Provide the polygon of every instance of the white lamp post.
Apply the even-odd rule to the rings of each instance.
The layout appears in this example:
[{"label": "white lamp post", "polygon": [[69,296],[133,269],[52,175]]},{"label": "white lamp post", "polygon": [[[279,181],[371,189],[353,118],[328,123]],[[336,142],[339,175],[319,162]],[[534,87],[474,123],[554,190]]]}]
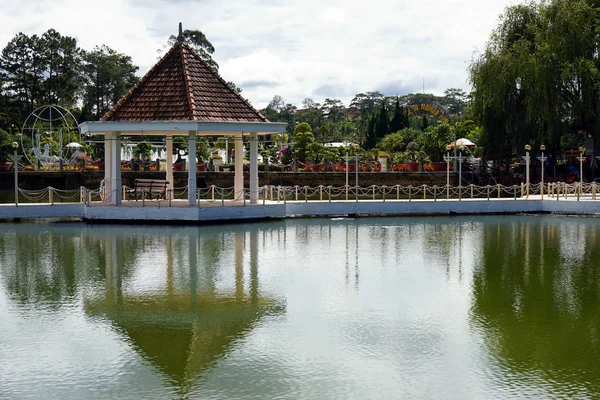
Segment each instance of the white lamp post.
[{"label": "white lamp post", "polygon": [[348,152],[346,152],[346,156],[341,157],[345,160],[346,163],[345,174],[346,181],[345,179],[346,185],[345,183],[346,193],[346,200],[348,200],[349,174],[349,160],[353,158],[353,157],[348,155]]},{"label": "white lamp post", "polygon": [[447,191],[447,199],[449,199],[450,193],[450,168],[449,170],[450,165],[450,161],[454,160],[456,158],[452,156],[450,156],[450,151],[452,148],[452,146],[448,145],[446,147],[447,154],[444,157],[445,162],[446,160],[447,166],[447,183],[446,187]]},{"label": "white lamp post", "polygon": [[20,145],[16,142],[12,142],[12,146],[14,150],[13,156],[14,168],[14,188],[15,206],[18,206],[18,162],[17,151]]},{"label": "white lamp post", "polygon": [[529,197],[530,187],[529,167],[530,159],[529,151],[531,150],[531,146],[527,144],[525,147],[526,153],[525,157],[526,165],[526,194],[527,198]]},{"label": "white lamp post", "polygon": [[540,146],[541,153],[541,157],[537,157],[537,158],[541,163],[541,182],[540,189],[541,197],[543,200],[544,190],[544,168],[545,160],[548,158],[544,156],[544,152],[546,148],[544,144]]},{"label": "white lamp post", "polygon": [[459,150],[459,154],[458,158],[459,162],[459,191],[462,187],[462,161],[463,161],[467,158],[462,156],[462,153],[464,149],[464,146],[460,146]]},{"label": "white lamp post", "polygon": [[584,147],[579,147],[580,155],[580,156],[576,158],[580,161],[580,187],[582,187],[583,179],[583,161],[587,158],[583,155],[584,149],[585,151]]}]

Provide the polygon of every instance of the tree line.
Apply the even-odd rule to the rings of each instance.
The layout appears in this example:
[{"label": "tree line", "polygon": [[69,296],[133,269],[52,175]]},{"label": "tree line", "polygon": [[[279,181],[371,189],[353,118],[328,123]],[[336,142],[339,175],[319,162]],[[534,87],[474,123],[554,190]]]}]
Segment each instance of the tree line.
[{"label": "tree line", "polygon": [[472,108],[474,116],[483,128],[483,142],[488,158],[506,159],[523,153],[525,144],[529,144],[537,151],[542,144],[557,157],[566,149],[584,146],[592,140],[597,143],[600,138],[600,65],[599,49],[600,39],[600,0],[550,0],[521,4],[507,7],[498,25],[492,33],[483,53],[474,60],[470,67],[470,78],[472,85]]}]

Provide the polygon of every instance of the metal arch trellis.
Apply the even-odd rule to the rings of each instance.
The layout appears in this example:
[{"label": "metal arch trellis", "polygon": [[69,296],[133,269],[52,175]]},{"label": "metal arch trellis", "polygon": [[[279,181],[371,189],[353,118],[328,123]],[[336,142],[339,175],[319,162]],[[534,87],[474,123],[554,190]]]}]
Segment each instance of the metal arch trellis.
[{"label": "metal arch trellis", "polygon": [[444,106],[438,103],[430,101],[417,101],[415,102],[406,103],[402,106],[405,107],[407,111],[409,116],[415,116],[430,115],[436,118],[441,122],[446,123],[450,122],[451,118],[449,113]]},{"label": "metal arch trellis", "polygon": [[[58,105],[46,105],[37,108],[29,114],[22,126],[21,135],[21,145],[25,156],[29,163],[34,164],[38,161],[40,166],[50,166],[62,163],[68,165],[73,164],[77,155],[84,154],[79,152],[78,147],[72,148],[66,147],[72,143],[83,143],[82,137],[76,119],[70,111]],[[30,144],[27,139],[31,140]]]}]

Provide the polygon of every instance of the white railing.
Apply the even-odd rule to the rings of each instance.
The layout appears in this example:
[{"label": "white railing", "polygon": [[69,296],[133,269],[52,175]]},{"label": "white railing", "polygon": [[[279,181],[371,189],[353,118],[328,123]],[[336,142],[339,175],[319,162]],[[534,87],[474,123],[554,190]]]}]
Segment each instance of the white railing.
[{"label": "white railing", "polygon": [[[257,200],[257,204],[320,201],[402,201],[425,200],[435,201],[454,200],[458,201],[480,199],[488,200],[499,199],[510,199],[515,200],[530,199],[579,200],[583,197],[587,200],[596,200],[599,186],[595,183],[571,183],[558,182],[552,183],[508,186],[500,185],[492,185],[480,186],[472,184],[463,186],[437,185],[372,185],[367,187],[355,186],[289,186],[267,185],[260,187],[256,193],[252,193],[246,188],[236,193],[234,187],[219,187],[214,185],[196,190],[196,203],[198,207],[213,205],[248,205],[252,197]],[[113,196],[117,195],[116,191],[108,192],[102,186],[97,189],[91,190],[84,187],[72,190],[62,190],[51,187],[35,190],[18,189],[19,202],[48,204],[81,202],[88,205],[112,202]],[[165,196],[149,200],[144,192],[138,196],[142,206],[172,206],[174,201],[188,200],[188,187],[179,187],[167,191]],[[127,196],[130,188],[124,185],[119,194],[124,201],[131,201]]]}]

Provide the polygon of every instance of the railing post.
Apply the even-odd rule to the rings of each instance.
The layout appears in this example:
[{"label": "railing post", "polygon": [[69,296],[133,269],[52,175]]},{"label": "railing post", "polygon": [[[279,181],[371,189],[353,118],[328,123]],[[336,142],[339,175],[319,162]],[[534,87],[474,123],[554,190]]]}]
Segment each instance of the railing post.
[{"label": "railing post", "polygon": [[394,185],[396,186],[396,200],[399,200],[400,189],[400,185],[396,184],[398,185]]},{"label": "railing post", "polygon": [[359,192],[359,186],[355,186],[355,201],[358,202]]},{"label": "railing post", "polygon": [[517,185],[514,185],[514,200],[518,199],[517,198]]},{"label": "railing post", "polygon": [[596,200],[596,183],[594,182],[592,182],[592,200]]},{"label": "railing post", "polygon": [[273,201],[273,187],[272,185],[269,187],[270,191],[270,200]]},{"label": "railing post", "polygon": [[499,183],[497,186],[498,192],[498,196],[497,196],[499,200],[501,197],[501,186]]},{"label": "railing post", "polygon": [[295,200],[298,201],[298,185],[295,185]]},{"label": "railing post", "polygon": [[80,186],[80,203],[83,203],[85,200],[84,196],[85,196],[84,192],[85,188],[84,186]]},{"label": "railing post", "polygon": [[285,205],[287,202],[287,191],[285,187],[283,189],[283,199]]},{"label": "railing post", "polygon": [[323,199],[323,185],[319,185],[320,199],[321,202]]},{"label": "railing post", "polygon": [[486,185],[487,191],[487,199],[489,202],[490,198],[490,185]]},{"label": "railing post", "polygon": [[277,191],[277,203],[281,202],[280,201],[281,187],[279,184]]},{"label": "railing post", "polygon": [[427,186],[425,183],[423,186],[423,199],[426,200],[427,196]]},{"label": "railing post", "polygon": [[122,185],[122,199],[125,200],[126,200],[126,186],[124,185]]},{"label": "railing post", "polygon": [[524,184],[525,183],[521,182],[521,197],[524,197],[525,192],[524,191]]},{"label": "railing post", "polygon": [[305,202],[305,204],[308,200],[308,186],[304,186]]},{"label": "railing post", "polygon": [[460,184],[458,187],[459,201],[462,201],[462,187]]},{"label": "railing post", "polygon": [[383,185],[382,188],[383,194],[382,192],[383,202],[387,201],[386,200],[386,189],[387,189],[386,185]]},{"label": "railing post", "polygon": [[54,204],[53,195],[53,189],[50,185],[48,188],[49,198],[49,202],[52,206]]},{"label": "railing post", "polygon": [[446,197],[448,201],[450,197],[450,186],[448,183],[446,186],[445,184],[446,192],[447,190]]},{"label": "railing post", "polygon": [[376,185],[373,185],[373,193],[372,195],[374,201],[376,198]]},{"label": "railing post", "polygon": [[328,187],[328,201],[331,202],[331,190],[332,188],[330,184]]},{"label": "railing post", "polygon": [[470,185],[470,191],[471,199],[475,198],[474,197],[474,184],[470,184],[469,187]]},{"label": "railing post", "polygon": [[410,185],[408,186],[409,196],[409,203],[412,199],[412,185]]},{"label": "railing post", "polygon": [[215,199],[215,185],[213,185],[215,184],[211,185],[211,196],[213,203]]},{"label": "railing post", "polygon": [[145,205],[145,188],[143,188],[141,189],[142,203],[142,207],[146,206]]},{"label": "railing post", "polygon": [[86,187],[86,195],[88,203],[88,204],[86,205],[91,206],[91,190],[88,190]]},{"label": "railing post", "polygon": [[168,201],[169,207],[173,207],[172,206],[173,190],[172,189],[168,189]]},{"label": "railing post", "polygon": [[437,185],[434,185],[433,187],[434,201],[437,201]]},{"label": "railing post", "polygon": [[576,186],[577,200],[578,201],[580,201],[581,189],[581,184],[579,184]]},{"label": "railing post", "polygon": [[349,198],[349,185],[346,184],[345,187],[346,196],[346,200],[350,199]]}]

